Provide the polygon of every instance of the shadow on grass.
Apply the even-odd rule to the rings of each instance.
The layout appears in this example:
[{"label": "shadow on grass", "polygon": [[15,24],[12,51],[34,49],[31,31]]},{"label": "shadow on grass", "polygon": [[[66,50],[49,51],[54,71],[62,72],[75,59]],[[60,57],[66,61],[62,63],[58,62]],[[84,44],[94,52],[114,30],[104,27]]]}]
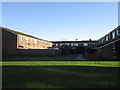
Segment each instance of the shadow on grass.
[{"label": "shadow on grass", "polygon": [[3,88],[109,88],[114,88],[118,87],[119,84],[118,79],[118,71],[120,68],[97,67],[3,67],[3,73],[2,71],[3,77]]},{"label": "shadow on grass", "polygon": [[63,60],[75,60],[73,56],[66,56],[52,57],[47,57],[33,56],[16,56],[12,57],[8,57],[1,59],[4,61],[47,61],[56,60],[54,61],[58,60],[56,61]]}]

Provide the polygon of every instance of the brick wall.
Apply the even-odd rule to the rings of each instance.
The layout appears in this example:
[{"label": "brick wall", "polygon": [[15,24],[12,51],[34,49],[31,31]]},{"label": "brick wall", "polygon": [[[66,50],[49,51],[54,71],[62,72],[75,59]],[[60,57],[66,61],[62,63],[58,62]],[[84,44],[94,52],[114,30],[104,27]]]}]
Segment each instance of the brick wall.
[{"label": "brick wall", "polygon": [[17,54],[17,48],[16,50],[17,46],[17,35],[13,33],[6,30],[2,30],[2,56],[12,56]]},{"label": "brick wall", "polygon": [[118,57],[120,59],[118,56],[119,56],[119,52],[120,52],[118,43],[114,43],[110,44],[104,47],[98,49],[99,53],[98,52],[99,56],[100,56],[105,59],[112,60],[118,60]]},{"label": "brick wall", "polygon": [[17,52],[19,56],[60,56],[61,54],[61,50],[56,50],[42,49],[18,49]]}]

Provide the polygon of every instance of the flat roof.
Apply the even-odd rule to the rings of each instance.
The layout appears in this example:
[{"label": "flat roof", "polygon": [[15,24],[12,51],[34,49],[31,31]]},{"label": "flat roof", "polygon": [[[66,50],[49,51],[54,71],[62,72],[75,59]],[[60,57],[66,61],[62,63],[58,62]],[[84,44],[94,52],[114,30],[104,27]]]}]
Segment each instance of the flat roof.
[{"label": "flat roof", "polygon": [[50,41],[53,43],[73,43],[86,42],[97,42],[97,40],[93,40],[89,41],[90,40],[86,40],[82,41]]}]

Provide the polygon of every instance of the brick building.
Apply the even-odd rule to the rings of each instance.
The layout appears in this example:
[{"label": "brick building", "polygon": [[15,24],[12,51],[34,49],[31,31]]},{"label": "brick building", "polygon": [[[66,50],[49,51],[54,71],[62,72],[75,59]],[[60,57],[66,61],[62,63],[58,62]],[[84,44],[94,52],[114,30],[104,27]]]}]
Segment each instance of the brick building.
[{"label": "brick building", "polygon": [[6,28],[2,27],[2,49],[3,49],[2,51],[3,55],[16,55],[16,50],[19,49],[48,49],[48,47],[52,47],[52,43],[46,40],[45,40],[35,37],[34,36],[23,33],[16,31]]},{"label": "brick building", "polygon": [[17,34],[13,32],[8,31],[10,30],[5,30],[4,28],[0,29],[2,30],[2,56],[12,56],[10,55],[14,56],[12,55],[17,55]]},{"label": "brick building", "polygon": [[97,47],[96,45],[98,55],[104,59],[114,60],[112,59],[120,60],[120,26],[119,26],[113,30],[101,38],[97,41]]},{"label": "brick building", "polygon": [[53,46],[58,47],[64,46],[75,47],[79,46],[88,48],[89,47],[94,47],[96,44],[96,40],[85,40],[83,41],[52,41],[53,45]]},{"label": "brick building", "polygon": [[52,41],[53,45],[53,47],[57,47],[61,49],[62,49],[62,53],[65,54],[76,54],[74,53],[79,54],[84,54],[86,52],[93,52],[93,50],[94,52],[93,47],[96,46],[96,40],[93,40],[89,39],[91,40],[77,41]]}]

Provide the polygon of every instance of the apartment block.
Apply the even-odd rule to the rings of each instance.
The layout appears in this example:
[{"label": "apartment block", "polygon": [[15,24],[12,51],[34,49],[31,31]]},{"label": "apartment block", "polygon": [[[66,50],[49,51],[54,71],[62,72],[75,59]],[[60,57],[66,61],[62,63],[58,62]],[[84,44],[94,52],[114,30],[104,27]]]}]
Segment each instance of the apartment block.
[{"label": "apartment block", "polygon": [[118,26],[118,27],[111,31],[107,34],[100,38],[97,42],[97,46],[95,47],[97,47],[97,51],[98,55],[104,59],[115,60],[113,59],[120,60],[120,26]]},{"label": "apartment block", "polygon": [[89,39],[91,40],[77,41],[52,41],[53,45],[53,47],[56,47],[62,50],[62,53],[63,55],[68,54],[76,54],[74,53],[79,54],[85,54],[85,52],[89,52],[94,53],[95,50],[92,48],[96,46],[96,40],[93,40]]},{"label": "apartment block", "polygon": [[16,54],[16,50],[19,49],[48,49],[48,47],[52,47],[52,43],[49,41],[35,37],[34,36],[23,33],[16,31],[6,28],[2,27],[2,46],[3,46],[2,48],[3,54],[7,55],[11,55],[11,54],[15,55]]},{"label": "apartment block", "polygon": [[80,47],[90,48],[95,46],[96,44],[96,40],[86,40],[82,41],[52,41],[54,47],[60,47],[64,46],[75,47],[82,46]]}]

